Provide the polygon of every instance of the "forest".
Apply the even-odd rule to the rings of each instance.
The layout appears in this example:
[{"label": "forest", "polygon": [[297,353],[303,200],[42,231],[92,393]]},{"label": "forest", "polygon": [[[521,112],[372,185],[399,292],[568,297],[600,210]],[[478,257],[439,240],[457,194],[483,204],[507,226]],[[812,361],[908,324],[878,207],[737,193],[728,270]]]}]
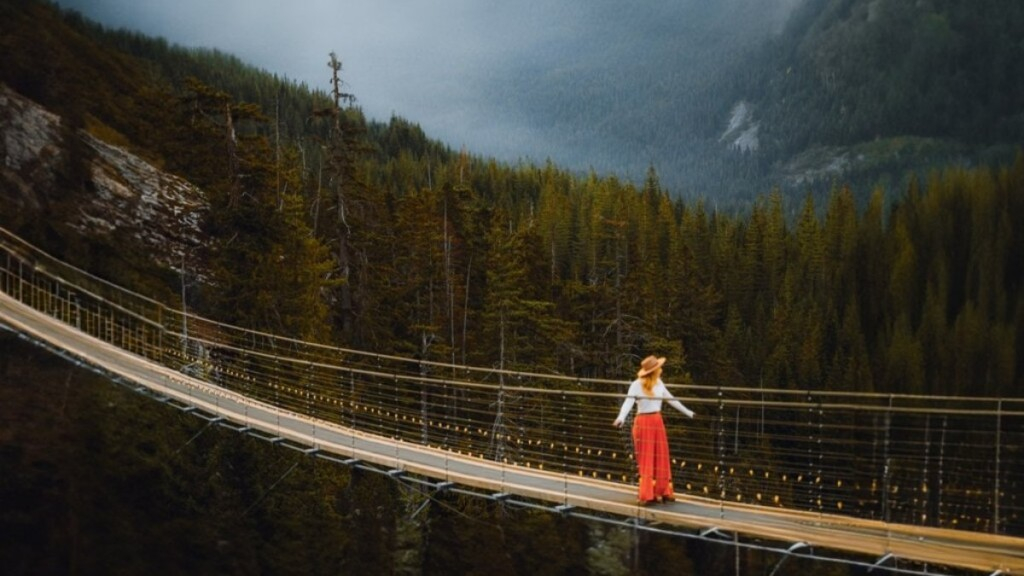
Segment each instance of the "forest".
[{"label": "forest", "polygon": [[[39,211],[16,213],[0,208],[0,223],[56,255],[139,292],[225,322],[313,341],[461,364],[627,379],[647,353],[668,356],[674,383],[925,394],[1020,397],[1024,372],[1024,154],[1010,162],[949,166],[906,178],[906,185],[863,187],[843,182],[799,195],[773,188],[754,191],[743,209],[723,209],[715,198],[678,195],[664,187],[655,165],[639,183],[594,172],[580,174],[551,162],[510,164],[446,147],[404,118],[368,122],[344,85],[343,55],[323,55],[338,82],[323,89],[296,84],[219,52],[185,49],[127,31],[109,31],[46,2],[2,0],[0,4],[0,81],[59,114],[67,130],[60,172],[52,186],[39,190]],[[327,464],[218,429],[121,388],[5,334],[0,337],[0,470],[1,522],[10,536],[0,546],[0,563],[15,573],[366,573],[714,573],[740,562],[752,572],[766,572],[779,558],[691,541],[455,498],[438,498],[416,514],[426,498],[382,477]],[[156,266],[130,237],[76,236],[61,219],[90,191],[89,151],[74,137],[77,129],[129,150],[204,189],[210,209],[201,227],[207,241],[194,247],[194,278]],[[792,561],[789,570],[847,574],[851,569]],[[187,280],[192,288],[182,303],[180,287]]]},{"label": "forest", "polygon": [[[210,280],[193,292],[187,307],[226,322],[295,337],[434,360],[544,372],[620,378],[648,353],[666,355],[681,380],[739,387],[765,381],[774,387],[926,394],[1019,395],[1024,374],[1024,267],[1019,256],[1024,250],[1024,162],[933,171],[900,189],[857,190],[837,183],[823,201],[765,190],[746,211],[720,211],[710,199],[685,200],[666,192],[653,165],[642,183],[568,171],[553,164],[507,164],[442,147],[412,122],[396,117],[386,124],[367,122],[345,91],[342,62],[334,53],[326,60],[337,82],[327,91],[313,90],[247,67],[227,55],[178,48],[125,31],[111,32],[40,2],[7,10],[5,35],[4,81],[97,136],[128,147],[204,189],[211,207],[202,228],[209,241],[195,251]],[[8,224],[116,280],[148,283],[147,292],[174,300],[181,279],[165,271],[148,271],[146,255],[104,246],[69,250],[58,215],[90,187],[82,154],[68,154],[58,190],[44,191],[47,214],[5,215]],[[52,31],[42,47],[34,30],[40,22]]]}]

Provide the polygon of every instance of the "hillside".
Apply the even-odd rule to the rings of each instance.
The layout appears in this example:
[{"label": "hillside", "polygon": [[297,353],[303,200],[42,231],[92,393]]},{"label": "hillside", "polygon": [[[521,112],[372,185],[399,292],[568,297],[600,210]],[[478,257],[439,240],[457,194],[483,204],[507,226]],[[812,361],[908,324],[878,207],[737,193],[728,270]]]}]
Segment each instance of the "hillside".
[{"label": "hillside", "polygon": [[0,85],[0,124],[5,138],[0,148],[6,160],[0,172],[0,199],[6,207],[5,224],[18,229],[29,229],[40,225],[40,220],[58,219],[68,234],[96,239],[105,238],[112,244],[118,239],[138,241],[134,249],[152,254],[156,267],[179,268],[185,253],[201,244],[199,225],[207,208],[203,192],[185,180],[159,170],[143,159],[121,148],[109,144],[87,133],[80,134],[81,158],[90,183],[88,192],[70,202],[39,191],[55,189],[68,163],[61,118],[4,85]]},{"label": "hillside", "polygon": [[[1024,154],[1002,165],[963,167],[981,149],[1001,155],[985,134],[1013,136],[1014,114],[971,115],[942,128],[951,132],[827,139],[809,125],[795,145],[771,119],[788,117],[746,90],[810,56],[798,46],[761,51],[755,74],[701,87],[715,113],[689,112],[704,123],[689,136],[712,147],[676,159],[745,198],[736,212],[677,194],[648,163],[638,184],[595,172],[582,174],[554,162],[509,164],[444,147],[406,119],[369,123],[358,109],[215,52],[185,50],[132,33],[108,31],[38,0],[0,0],[0,223],[63,260],[175,307],[264,332],[441,362],[630,380],[646,353],[665,355],[671,384],[920,394],[1020,397],[1024,383]],[[678,540],[443,495],[429,502],[384,477],[362,474],[247,439],[136,395],[0,331],[0,527],[0,564],[13,574],[120,573],[190,573],[487,572],[497,574],[559,572],[715,573],[735,564],[733,550],[714,544]],[[865,180],[946,159],[942,171],[883,191],[859,184],[801,197],[753,193],[774,170],[793,178],[798,188],[860,169]],[[824,108],[829,99],[789,100],[817,95],[810,73],[777,89],[791,102]],[[821,33],[828,2],[789,24]],[[752,554],[745,565],[765,572],[778,559]],[[794,557],[786,567],[811,572],[824,568]]]},{"label": "hillside", "polygon": [[[813,0],[806,3],[795,15],[785,35],[780,38],[769,66],[772,76],[758,86],[764,117],[784,131],[779,129],[780,151],[791,152],[813,145],[840,145],[901,136],[950,139],[976,148],[1022,141],[1024,122],[1020,106],[1024,99],[1024,59],[1019,39],[1024,28],[1024,6],[988,1],[967,4],[950,0],[931,0],[922,2]],[[794,106],[803,109],[801,123],[786,110]]]},{"label": "hillside", "polygon": [[[2,61],[4,146],[7,163],[0,173],[1,223],[55,254],[108,279],[220,321],[301,339],[444,361],[615,378],[632,373],[636,360],[655,350],[679,367],[679,380],[743,385],[762,380],[782,388],[935,393],[1018,394],[1024,374],[1022,243],[1024,157],[1004,165],[966,169],[955,160],[934,173],[888,191],[867,186],[835,187],[796,201],[781,192],[754,196],[747,211],[732,213],[710,203],[680,199],[662,184],[660,172],[649,168],[640,187],[613,176],[580,175],[551,163],[510,165],[445,148],[399,117],[384,125],[367,122],[356,107],[249,68],[222,54],[184,50],[124,32],[111,33],[39,2],[5,6],[3,43],[16,56]],[[921,135],[810,147],[791,160],[791,176],[803,186],[864,165],[894,172],[908,154],[935,160],[947,147]],[[764,136],[750,129],[761,118],[757,102],[729,107],[735,141],[747,142],[748,177],[755,179]],[[720,164],[722,180],[745,176],[738,167]],[[270,108],[244,98],[247,93],[272,101]]]},{"label": "hillside", "polygon": [[[465,123],[485,127],[481,147],[512,163],[524,158],[541,163],[548,159],[578,175],[594,170],[639,184],[652,165],[672,196],[703,199],[725,209],[747,209],[755,198],[778,186],[785,196],[799,198],[810,192],[822,201],[836,184],[855,188],[861,206],[876,183],[894,193],[907,185],[911,170],[923,177],[936,167],[1008,163],[1024,133],[1019,107],[1024,98],[1021,50],[1016,40],[1024,30],[1024,18],[1017,7],[985,1],[969,7],[947,0],[908,2],[889,0],[729,0],[714,3],[658,0],[633,11],[618,3],[561,1],[543,12],[560,22],[559,34],[535,44],[516,45],[514,60],[492,55],[492,69],[476,81],[481,100],[462,111]],[[191,75],[275,113],[287,135],[297,139],[307,130],[312,101],[301,94],[308,91],[251,68],[226,53],[179,50],[167,43],[124,31],[108,31],[80,22],[76,27],[90,37],[145,60],[176,85]]]},{"label": "hillside", "polygon": [[[785,34],[774,45],[769,60],[760,65],[771,73],[749,88],[764,124],[765,154],[785,170],[793,167],[794,159],[818,149],[836,147],[856,160],[845,172],[869,178],[882,174],[898,178],[900,171],[960,163],[974,165],[1012,157],[1015,148],[1024,138],[1024,120],[1020,106],[1024,99],[1024,60],[1018,40],[1024,30],[1024,12],[1020,5],[994,2],[963,3],[943,0],[925,1],[808,1],[794,16]],[[889,164],[880,170],[875,164]]]},{"label": "hillside", "polygon": [[685,197],[702,197],[724,205],[742,204],[778,185],[787,194],[826,193],[835,181],[868,191],[877,181],[897,189],[905,184],[908,169],[925,175],[929,169],[950,164],[974,165],[1011,159],[1015,145],[1024,140],[1024,54],[1018,40],[1024,32],[1024,14],[1019,4],[990,1],[966,3],[953,0],[805,0],[801,2],[653,2],[636,11],[601,2],[572,16],[614,24],[589,30],[587,36],[540,48],[519,67],[495,72],[493,97],[513,111],[523,130],[536,131],[549,148],[535,155],[550,154],[567,166],[613,171],[639,180],[649,165],[656,167],[666,188]]}]

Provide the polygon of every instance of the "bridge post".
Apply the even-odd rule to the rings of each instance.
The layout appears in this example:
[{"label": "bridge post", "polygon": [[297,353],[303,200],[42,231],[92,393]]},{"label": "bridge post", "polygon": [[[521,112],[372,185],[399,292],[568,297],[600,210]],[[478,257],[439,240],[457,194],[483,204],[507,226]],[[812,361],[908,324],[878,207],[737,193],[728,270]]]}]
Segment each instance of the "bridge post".
[{"label": "bridge post", "polygon": [[930,413],[925,415],[924,440],[924,455],[921,484],[920,488],[921,494],[920,500],[921,504],[919,512],[918,512],[920,520],[923,525],[929,525],[931,493],[929,486],[929,467],[931,455],[931,445],[930,441],[931,431]]},{"label": "bridge post", "polygon": [[[813,453],[814,439],[813,429],[814,430],[813,416],[814,410],[814,398],[810,390],[808,390],[805,401],[807,405],[807,431],[806,452],[807,456],[806,469],[806,474],[810,482],[814,475]],[[806,509],[811,512],[814,508],[814,490],[812,486],[805,488],[801,486],[797,488],[806,493],[807,505]]]},{"label": "bridge post", "polygon": [[420,360],[418,364],[420,380],[419,384],[420,388],[420,408],[421,428],[420,433],[422,446],[429,446],[429,429],[428,425],[429,419],[429,411],[428,407],[429,397],[428,387],[425,381],[427,374],[427,366]]},{"label": "bridge post", "polygon": [[824,496],[823,463],[824,411],[822,398],[819,396],[817,404],[817,414],[818,420],[816,444],[818,453],[817,456],[817,464],[815,476],[815,481],[817,488],[817,506],[819,513],[824,513]]},{"label": "bridge post", "polygon": [[890,523],[890,484],[891,472],[890,449],[891,421],[892,415],[893,395],[890,393],[888,407],[885,413],[885,432],[883,448],[883,483],[882,506],[882,518],[885,523]]},{"label": "bridge post", "polygon": [[1002,398],[997,400],[996,415],[996,431],[995,454],[994,488],[993,499],[993,504],[994,508],[993,515],[993,533],[999,533],[1000,515],[1000,472],[1001,464],[1000,460],[1001,454],[1001,433],[1002,411]]},{"label": "bridge post", "polygon": [[152,339],[152,347],[155,348],[149,352],[149,357],[153,359],[160,364],[164,364],[163,338],[165,330],[163,322],[163,305],[161,304],[156,306],[154,321],[156,325],[156,332]]},{"label": "bridge post", "polygon": [[350,420],[349,425],[353,430],[357,429],[356,407],[355,402],[355,378],[353,370],[349,370],[349,398]]},{"label": "bridge post", "polygon": [[565,391],[562,389],[559,405],[559,409],[561,414],[560,418],[561,422],[559,426],[559,432],[562,437],[562,443],[563,447],[562,454],[562,471],[567,477],[569,469],[568,463],[569,457],[569,442],[570,436],[567,423],[566,404]]},{"label": "bridge post", "polygon": [[724,505],[726,489],[724,459],[725,461],[725,443],[724,432],[725,428],[724,415],[724,401],[722,388],[719,386],[717,391],[718,399],[718,413],[717,438],[716,443],[718,451],[718,496],[720,503],[720,518],[724,517]]},{"label": "bridge post", "polygon": [[[585,463],[585,456],[583,448],[584,446],[584,439],[583,422],[581,418],[577,417],[575,418],[577,431],[576,438],[577,446],[579,447],[578,456],[578,461],[577,465],[578,469],[578,474],[584,473]],[[563,410],[568,410],[567,401],[563,401]],[[566,392],[563,389],[563,398]]]},{"label": "bridge post", "polygon": [[941,527],[944,523],[944,507],[943,500],[944,478],[944,468],[945,444],[948,421],[948,416],[943,415],[942,422],[942,431],[940,437],[940,442],[938,468],[937,491],[936,497],[937,503],[937,525]]}]

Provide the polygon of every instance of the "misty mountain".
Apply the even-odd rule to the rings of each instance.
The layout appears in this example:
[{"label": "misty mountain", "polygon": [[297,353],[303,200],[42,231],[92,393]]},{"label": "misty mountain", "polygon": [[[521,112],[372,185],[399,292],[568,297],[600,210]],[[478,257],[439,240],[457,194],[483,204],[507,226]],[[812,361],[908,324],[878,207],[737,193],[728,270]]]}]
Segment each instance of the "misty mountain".
[{"label": "misty mountain", "polygon": [[[470,154],[510,161],[552,162],[574,172],[594,171],[641,183],[653,166],[663,186],[677,197],[710,199],[719,207],[747,207],[754,198],[777,187],[787,195],[824,197],[835,184],[849,184],[862,201],[878,183],[898,195],[911,171],[922,175],[937,166],[1007,163],[1024,137],[1024,46],[1024,10],[1019,3],[880,0],[658,0],[636,5],[605,1],[566,0],[531,11],[538,34],[522,31],[530,22],[505,25],[506,10],[495,10],[491,25],[509,46],[507,54],[489,52],[479,57],[491,67],[468,90],[483,95],[483,103],[466,102],[454,123],[473,126],[482,135],[467,149]],[[71,22],[85,34],[150,63],[176,86],[191,75],[278,115],[285,137],[305,138],[311,110],[306,86],[292,86],[225,53],[184,49],[129,31],[104,31],[72,17]],[[36,62],[15,33],[3,39],[10,58],[3,63],[16,89],[59,111],[75,102],[58,94],[61,85],[88,86],[89,100],[99,107],[110,106],[115,129],[143,140],[156,136],[146,113],[117,114],[147,105],[139,99],[124,101],[126,77],[120,73],[94,83],[96,56],[75,67],[58,70],[59,57]],[[417,143],[402,141],[437,158],[443,154],[442,134],[422,134],[411,117]],[[85,44],[72,50],[83,54],[97,50]],[[19,14],[14,13],[7,26],[17,30]],[[388,130],[371,122],[371,135]],[[398,151],[393,144],[381,143],[383,150]],[[32,32],[23,43],[39,42]]]},{"label": "misty mountain", "polygon": [[570,167],[616,173],[638,181],[652,164],[667,187],[684,196],[743,199],[776,187],[803,194],[810,188],[849,182],[868,188],[879,182],[899,184],[906,170],[924,171],[933,166],[1009,159],[1014,145],[1024,140],[1024,49],[1019,40],[1024,30],[1024,8],[992,1],[967,3],[944,0],[732,0],[721,2],[588,3],[565,9],[566,35],[559,41],[536,46],[519,65],[493,71],[488,88],[504,145],[495,141],[494,150],[530,149]]},{"label": "misty mountain", "polygon": [[581,3],[565,9],[566,35],[557,42],[536,46],[523,61],[493,72],[487,90],[505,133],[493,149],[510,154],[517,149],[534,149],[536,158],[547,158],[583,169],[592,167],[601,172],[614,172],[638,181],[653,163],[667,183],[678,189],[692,178],[685,174],[696,167],[681,159],[693,157],[704,142],[713,142],[726,126],[729,112],[739,98],[718,99],[714,89],[731,84],[733,72],[757,49],[779,33],[795,1],[791,0],[732,0],[711,3],[687,0],[683,2],[659,1],[638,6],[606,1]]}]

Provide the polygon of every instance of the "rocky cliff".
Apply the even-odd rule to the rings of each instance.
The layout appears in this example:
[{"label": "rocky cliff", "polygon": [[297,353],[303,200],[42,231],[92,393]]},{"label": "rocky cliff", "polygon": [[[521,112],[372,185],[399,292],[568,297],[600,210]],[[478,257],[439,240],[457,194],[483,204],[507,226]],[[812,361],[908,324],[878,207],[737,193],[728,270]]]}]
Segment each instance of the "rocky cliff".
[{"label": "rocky cliff", "polygon": [[203,191],[183,179],[160,170],[133,153],[105,142],[81,129],[72,136],[84,144],[87,182],[82,188],[71,192],[58,190],[61,185],[57,177],[67,154],[66,135],[62,133],[61,118],[4,85],[0,85],[0,151],[4,159],[0,169],[0,225],[10,226],[14,222],[26,222],[36,218],[52,218],[54,213],[46,209],[58,198],[64,207],[59,213],[67,220],[63,224],[87,238],[98,238],[119,231],[118,238],[129,238],[138,241],[140,250],[153,254],[161,265],[178,268],[186,251],[201,243],[199,223],[208,206]]}]

